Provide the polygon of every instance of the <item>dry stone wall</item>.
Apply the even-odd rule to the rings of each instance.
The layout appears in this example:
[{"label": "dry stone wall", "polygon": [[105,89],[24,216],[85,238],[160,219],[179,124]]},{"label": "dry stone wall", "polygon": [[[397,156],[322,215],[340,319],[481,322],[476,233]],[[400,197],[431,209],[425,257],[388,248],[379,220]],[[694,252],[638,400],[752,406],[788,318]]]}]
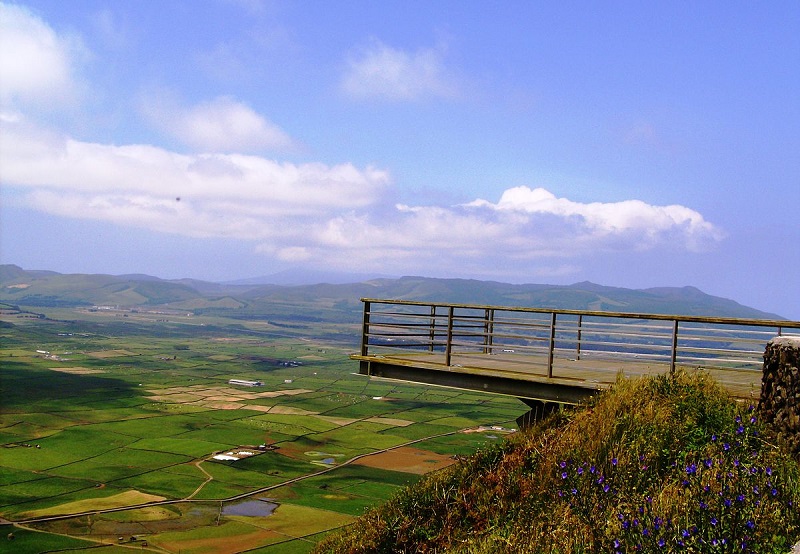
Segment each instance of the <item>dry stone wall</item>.
[{"label": "dry stone wall", "polygon": [[773,425],[781,438],[783,438],[795,454],[800,454],[800,337],[778,337],[769,341],[765,349],[761,392],[758,409],[762,420]]}]

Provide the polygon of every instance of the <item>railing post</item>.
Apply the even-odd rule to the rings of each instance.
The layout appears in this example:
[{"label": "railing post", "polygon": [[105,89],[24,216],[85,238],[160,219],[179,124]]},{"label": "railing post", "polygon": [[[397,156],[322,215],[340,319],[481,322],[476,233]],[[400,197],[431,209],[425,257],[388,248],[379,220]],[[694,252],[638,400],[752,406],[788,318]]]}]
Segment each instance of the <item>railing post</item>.
[{"label": "railing post", "polygon": [[547,378],[552,378],[553,368],[554,355],[555,343],[556,319],[556,314],[554,311],[551,315],[550,335],[549,340],[548,369],[547,374]]},{"label": "railing post", "polygon": [[448,313],[447,334],[445,350],[445,364],[448,368],[451,364],[453,324],[454,307],[449,305]]},{"label": "railing post", "polygon": [[670,368],[670,376],[674,375],[676,367],[677,354],[678,340],[678,319],[673,320],[672,343],[671,357]]},{"label": "railing post", "polygon": [[429,348],[429,352],[433,352],[435,348],[435,344],[436,318],[436,306],[431,304],[430,309],[430,324],[429,337],[430,343]]},{"label": "railing post", "polygon": [[370,310],[371,303],[368,301],[364,301],[364,307],[362,323],[361,353],[362,356],[368,356],[369,334]]},{"label": "railing post", "polygon": [[578,316],[577,339],[577,347],[576,360],[580,360],[581,352],[582,327],[583,313]]},{"label": "railing post", "polygon": [[484,333],[484,348],[483,350],[484,354],[492,354],[493,336],[494,310],[492,307],[485,310]]}]

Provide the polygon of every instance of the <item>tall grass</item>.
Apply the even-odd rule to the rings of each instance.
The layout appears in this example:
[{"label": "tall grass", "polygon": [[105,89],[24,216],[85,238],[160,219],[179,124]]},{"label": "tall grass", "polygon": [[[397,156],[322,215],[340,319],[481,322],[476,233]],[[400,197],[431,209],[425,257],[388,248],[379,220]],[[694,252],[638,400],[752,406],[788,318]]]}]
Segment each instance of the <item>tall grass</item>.
[{"label": "tall grass", "polygon": [[317,553],[455,552],[460,553],[727,552],[787,553],[800,535],[800,470],[796,461],[772,441],[769,429],[760,424],[752,407],[736,405],[712,379],[701,373],[679,374],[634,380],[619,379],[613,388],[582,409],[556,414],[534,427],[403,490],[386,504],[364,515],[354,525],[318,544]]}]

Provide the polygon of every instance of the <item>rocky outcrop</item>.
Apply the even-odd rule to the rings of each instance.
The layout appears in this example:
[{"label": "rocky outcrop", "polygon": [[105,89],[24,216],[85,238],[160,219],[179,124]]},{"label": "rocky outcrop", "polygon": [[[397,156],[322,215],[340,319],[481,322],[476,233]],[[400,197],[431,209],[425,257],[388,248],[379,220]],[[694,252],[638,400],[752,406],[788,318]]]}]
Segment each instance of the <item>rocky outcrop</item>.
[{"label": "rocky outcrop", "polygon": [[773,425],[779,435],[796,455],[800,455],[800,337],[778,337],[769,341],[765,349],[761,391],[758,408],[762,420]]}]

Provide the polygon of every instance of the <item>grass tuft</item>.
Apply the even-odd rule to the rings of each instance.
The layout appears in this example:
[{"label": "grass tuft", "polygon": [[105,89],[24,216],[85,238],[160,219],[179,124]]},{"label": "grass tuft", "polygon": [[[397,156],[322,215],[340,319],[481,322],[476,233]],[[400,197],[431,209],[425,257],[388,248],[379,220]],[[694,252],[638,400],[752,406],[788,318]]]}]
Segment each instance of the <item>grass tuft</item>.
[{"label": "grass tuft", "polygon": [[401,491],[386,504],[365,514],[352,526],[323,540],[316,548],[316,553],[422,553],[445,552],[468,553],[721,552],[786,553],[800,536],[800,470],[797,463],[771,439],[770,430],[759,422],[752,406],[739,406],[708,375],[697,372],[629,380],[620,378],[612,389],[581,409],[557,413],[539,424]]}]

